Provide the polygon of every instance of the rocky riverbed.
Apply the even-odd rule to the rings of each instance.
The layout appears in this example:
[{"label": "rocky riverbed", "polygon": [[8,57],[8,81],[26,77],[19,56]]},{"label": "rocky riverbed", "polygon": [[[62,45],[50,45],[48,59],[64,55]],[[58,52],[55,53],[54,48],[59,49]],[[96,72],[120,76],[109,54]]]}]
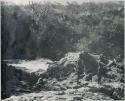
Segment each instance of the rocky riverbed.
[{"label": "rocky riverbed", "polygon": [[[107,73],[107,77],[103,77],[100,84],[97,83],[98,79],[97,75],[93,75],[92,80],[87,81],[86,82],[84,74],[79,80],[79,84],[77,81],[78,75],[75,71],[75,66],[77,66],[77,61],[79,58],[79,54],[81,53],[67,53],[66,56],[58,61],[53,61],[46,59],[41,59],[29,61],[24,60],[19,61],[15,63],[11,62],[6,63],[2,61],[2,76],[4,81],[2,81],[2,93],[4,97],[2,101],[70,101],[99,100],[123,100],[124,98],[124,83],[122,79],[123,79],[124,75],[123,68],[121,68],[111,67],[109,71]],[[40,86],[37,86],[35,89],[34,86],[39,78],[45,79],[44,85]],[[97,56],[93,59],[95,59],[99,56]]]}]

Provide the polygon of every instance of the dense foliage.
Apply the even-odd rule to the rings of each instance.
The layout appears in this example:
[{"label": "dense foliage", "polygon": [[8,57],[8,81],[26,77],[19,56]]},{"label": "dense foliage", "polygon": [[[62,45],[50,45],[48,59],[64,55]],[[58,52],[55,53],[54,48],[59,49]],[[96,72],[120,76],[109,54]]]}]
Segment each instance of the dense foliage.
[{"label": "dense foliage", "polygon": [[54,59],[58,59],[62,57],[66,53],[70,51],[81,51],[83,50],[98,54],[103,53],[111,58],[115,57],[119,54],[123,54],[124,48],[124,3],[122,2],[95,3],[92,2],[88,3],[78,4],[74,2],[70,3],[67,3],[67,5],[63,5],[58,3],[52,4],[51,3],[39,4],[31,3],[28,5],[22,6],[21,4],[20,6],[8,4],[2,2],[1,9],[1,16],[2,20],[1,24],[2,26],[1,30],[2,30],[1,36],[2,40],[2,59],[12,58],[19,59],[17,58],[26,59],[26,58],[31,59],[43,57]]}]

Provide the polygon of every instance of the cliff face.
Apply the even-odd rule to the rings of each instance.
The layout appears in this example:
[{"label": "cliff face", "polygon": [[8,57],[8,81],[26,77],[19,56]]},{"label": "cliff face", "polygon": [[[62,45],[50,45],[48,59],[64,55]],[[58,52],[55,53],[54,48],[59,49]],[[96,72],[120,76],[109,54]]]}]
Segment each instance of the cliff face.
[{"label": "cliff face", "polygon": [[2,90],[2,98],[4,98],[9,97],[13,95],[17,95],[24,92],[26,93],[31,91],[29,91],[30,89],[29,87],[33,85],[36,81],[38,77],[36,76],[34,75],[36,74],[31,73],[31,74],[27,72],[20,69],[16,69],[18,68],[12,66],[8,66],[5,62],[2,62],[1,70],[2,74],[2,88],[1,86]]}]

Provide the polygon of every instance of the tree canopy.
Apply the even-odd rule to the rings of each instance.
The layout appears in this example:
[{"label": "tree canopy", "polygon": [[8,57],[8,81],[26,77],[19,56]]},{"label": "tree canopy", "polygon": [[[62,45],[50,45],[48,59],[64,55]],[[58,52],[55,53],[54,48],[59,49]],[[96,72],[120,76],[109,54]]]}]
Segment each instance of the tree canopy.
[{"label": "tree canopy", "polygon": [[5,59],[31,59],[43,57],[48,58],[55,60],[60,58],[66,53],[70,51],[74,52],[83,50],[98,54],[103,53],[111,58],[113,58],[119,54],[124,54],[124,3],[122,2],[95,3],[93,2],[78,4],[73,2],[66,5],[64,5],[57,3],[54,4],[48,3],[43,4],[31,3],[29,5],[21,6],[13,5],[9,5],[1,1],[1,23],[2,29],[1,27],[2,49],[2,58]]}]

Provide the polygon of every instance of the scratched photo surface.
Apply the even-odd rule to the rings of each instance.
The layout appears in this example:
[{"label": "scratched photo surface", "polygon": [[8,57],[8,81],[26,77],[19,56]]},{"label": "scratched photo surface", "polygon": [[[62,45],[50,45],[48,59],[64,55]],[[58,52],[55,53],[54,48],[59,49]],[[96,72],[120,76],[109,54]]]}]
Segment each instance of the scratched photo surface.
[{"label": "scratched photo surface", "polygon": [[1,6],[1,100],[4,101],[82,101],[113,100],[124,100],[124,0],[0,0]]}]

